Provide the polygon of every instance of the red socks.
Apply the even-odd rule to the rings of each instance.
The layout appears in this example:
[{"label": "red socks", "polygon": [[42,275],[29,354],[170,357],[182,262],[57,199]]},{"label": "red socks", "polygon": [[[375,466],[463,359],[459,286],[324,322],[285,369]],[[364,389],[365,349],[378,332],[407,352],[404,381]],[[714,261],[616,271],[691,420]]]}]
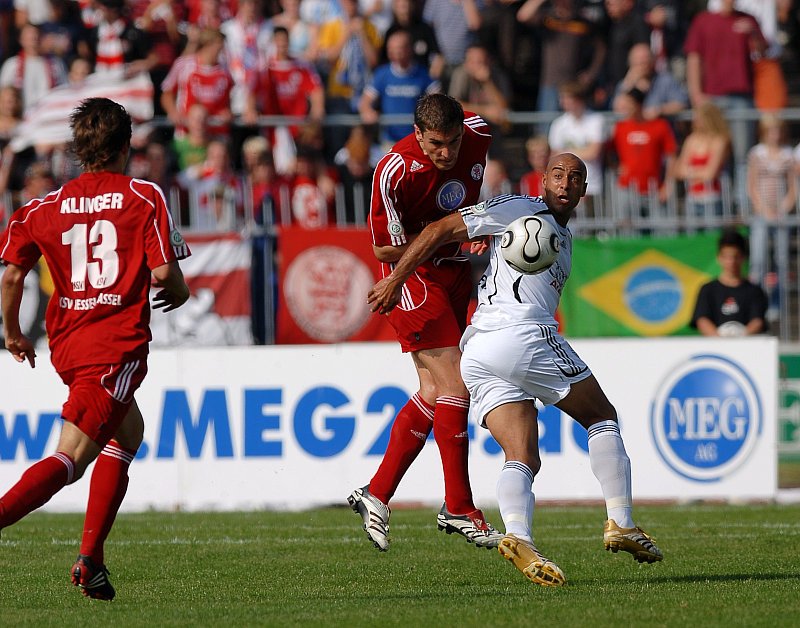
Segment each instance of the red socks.
[{"label": "red socks", "polygon": [[369,491],[385,504],[392,498],[403,476],[422,449],[433,426],[434,408],[425,402],[417,392],[396,415],[386,452],[376,473],[369,485]]},{"label": "red socks", "polygon": [[110,531],[128,486],[128,469],[137,451],[123,448],[115,440],[111,440],[101,452],[96,461],[91,477],[90,490],[80,551],[81,554],[89,556],[96,565],[104,565],[104,543]]},{"label": "red socks", "polygon": [[468,460],[469,440],[467,430],[469,399],[452,396],[443,396],[436,399],[434,426],[434,436],[439,449],[443,467],[445,491],[445,503],[448,511],[452,514],[466,514],[476,509],[473,503],[468,471]]},{"label": "red socks", "polygon": [[72,482],[74,471],[74,461],[67,455],[62,452],[57,453],[34,464],[25,471],[18,482],[0,499],[0,529],[12,525],[31,512],[43,505],[64,486]]}]

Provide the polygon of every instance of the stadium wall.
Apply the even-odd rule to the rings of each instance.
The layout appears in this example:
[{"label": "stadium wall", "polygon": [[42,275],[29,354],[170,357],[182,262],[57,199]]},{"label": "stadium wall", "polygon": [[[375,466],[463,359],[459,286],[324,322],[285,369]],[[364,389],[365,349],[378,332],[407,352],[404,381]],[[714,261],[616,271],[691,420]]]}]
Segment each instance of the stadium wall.
[{"label": "stadium wall", "polygon": [[[344,504],[347,493],[370,480],[382,456],[393,416],[417,388],[411,361],[394,343],[354,343],[334,345],[155,350],[150,359],[150,373],[136,397],[146,420],[145,443],[131,469],[131,482],[123,511],[174,510],[300,509],[317,505]],[[619,412],[621,428],[632,463],[635,499],[771,499],[777,494],[777,341],[768,337],[747,339],[646,339],[576,340],[573,345],[593,370]],[[6,356],[0,359],[0,492],[11,486],[30,463],[54,451],[59,429],[59,411],[67,391],[43,355],[34,371]],[[537,499],[593,500],[602,498],[587,457],[585,430],[553,407],[540,414],[540,441],[543,465],[535,484]],[[471,419],[471,478],[478,505],[495,506],[495,483],[504,459],[496,443]],[[444,494],[437,447],[431,439],[401,485],[394,501],[439,505]],[[88,477],[60,492],[45,508],[54,511],[83,511],[89,486]]]}]

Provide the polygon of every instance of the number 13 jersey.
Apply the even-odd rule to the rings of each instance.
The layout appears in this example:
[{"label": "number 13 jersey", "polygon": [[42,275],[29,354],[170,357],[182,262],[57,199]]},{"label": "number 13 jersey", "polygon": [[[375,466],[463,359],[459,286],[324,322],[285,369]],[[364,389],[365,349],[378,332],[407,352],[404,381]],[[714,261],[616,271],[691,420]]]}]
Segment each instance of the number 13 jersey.
[{"label": "number 13 jersey", "polygon": [[152,269],[189,256],[190,252],[180,233],[174,227],[161,189],[153,183],[110,172],[96,172],[83,174],[42,199],[34,199],[15,212],[0,239],[0,260],[29,269],[44,255],[53,283],[53,290],[46,314],[46,324],[53,366],[60,372],[84,365],[116,364],[146,357],[151,336],[149,326],[150,316],[149,293]]}]

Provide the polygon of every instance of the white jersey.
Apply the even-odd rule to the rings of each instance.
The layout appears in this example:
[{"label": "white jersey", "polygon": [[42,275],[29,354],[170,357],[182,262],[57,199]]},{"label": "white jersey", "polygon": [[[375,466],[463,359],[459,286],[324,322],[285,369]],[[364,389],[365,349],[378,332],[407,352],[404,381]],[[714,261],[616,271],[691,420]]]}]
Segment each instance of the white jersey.
[{"label": "white jersey", "polygon": [[[478,307],[471,320],[471,325],[481,330],[494,330],[517,325],[534,323],[559,328],[555,316],[563,288],[570,274],[572,257],[572,235],[569,229],[558,224],[541,198],[511,195],[505,195],[460,210],[470,239],[485,236],[493,236],[490,245],[490,262],[479,283],[478,294]],[[549,269],[534,275],[521,274],[506,263],[500,251],[502,235],[509,224],[517,218],[531,215],[538,215],[553,224],[560,236],[559,256]]]}]

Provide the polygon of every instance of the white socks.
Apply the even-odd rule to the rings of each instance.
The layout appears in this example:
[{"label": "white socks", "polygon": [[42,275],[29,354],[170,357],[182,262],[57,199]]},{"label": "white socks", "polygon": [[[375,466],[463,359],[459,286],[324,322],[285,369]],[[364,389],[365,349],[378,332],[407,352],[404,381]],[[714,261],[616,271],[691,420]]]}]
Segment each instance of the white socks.
[{"label": "white socks", "polygon": [[532,485],[534,477],[530,468],[524,463],[517,461],[506,461],[502,469],[497,484],[497,497],[500,511],[505,527],[505,532],[526,540],[533,541],[531,529],[535,499],[532,489]]},{"label": "white socks", "polygon": [[588,428],[589,457],[592,471],[600,483],[606,503],[608,518],[614,520],[622,529],[635,527],[632,516],[631,465],[621,437],[618,422],[610,420],[597,422]]}]

